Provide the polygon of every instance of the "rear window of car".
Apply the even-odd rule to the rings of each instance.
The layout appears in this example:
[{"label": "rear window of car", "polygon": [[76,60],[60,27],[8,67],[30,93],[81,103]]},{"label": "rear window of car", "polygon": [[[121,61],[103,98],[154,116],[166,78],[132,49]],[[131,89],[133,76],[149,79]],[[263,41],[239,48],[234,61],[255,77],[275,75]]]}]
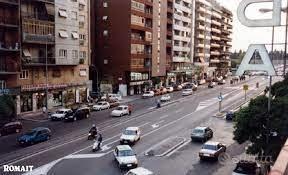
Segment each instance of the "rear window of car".
[{"label": "rear window of car", "polygon": [[134,154],[132,150],[123,150],[119,151],[119,156],[134,156]]},{"label": "rear window of car", "polygon": [[195,129],[194,128],[193,133],[198,134],[204,133],[204,130],[200,129]]},{"label": "rear window of car", "polygon": [[125,130],[124,133],[126,135],[136,135],[136,131],[134,130]]},{"label": "rear window of car", "polygon": [[217,150],[217,146],[215,145],[205,144],[203,147],[203,149],[213,150]]}]

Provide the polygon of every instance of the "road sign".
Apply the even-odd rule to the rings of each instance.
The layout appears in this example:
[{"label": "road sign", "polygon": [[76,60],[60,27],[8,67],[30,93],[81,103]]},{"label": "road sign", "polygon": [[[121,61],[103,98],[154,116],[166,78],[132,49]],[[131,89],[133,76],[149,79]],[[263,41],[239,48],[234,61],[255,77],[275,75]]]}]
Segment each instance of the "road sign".
[{"label": "road sign", "polygon": [[221,95],[219,95],[218,98],[219,101],[222,101],[223,100],[223,96]]},{"label": "road sign", "polygon": [[244,86],[243,84],[243,90],[246,91],[250,88],[249,87],[246,83]]}]

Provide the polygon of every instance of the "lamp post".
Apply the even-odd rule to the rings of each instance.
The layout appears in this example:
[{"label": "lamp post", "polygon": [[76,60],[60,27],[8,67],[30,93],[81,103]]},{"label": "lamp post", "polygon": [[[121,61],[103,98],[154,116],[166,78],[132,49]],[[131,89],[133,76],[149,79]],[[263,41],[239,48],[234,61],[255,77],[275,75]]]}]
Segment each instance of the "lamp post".
[{"label": "lamp post", "polygon": [[48,34],[47,37],[46,42],[46,46],[45,61],[45,66],[46,82],[45,94],[46,98],[45,96],[46,100],[45,102],[46,108],[46,112],[45,110],[46,114],[48,110],[48,40],[51,35],[52,37],[52,34]]}]

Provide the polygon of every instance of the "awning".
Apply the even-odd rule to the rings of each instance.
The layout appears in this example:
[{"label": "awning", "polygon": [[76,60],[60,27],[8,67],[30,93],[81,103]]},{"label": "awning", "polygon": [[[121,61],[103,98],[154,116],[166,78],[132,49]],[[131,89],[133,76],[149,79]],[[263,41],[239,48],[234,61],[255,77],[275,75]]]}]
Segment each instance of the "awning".
[{"label": "awning", "polygon": [[59,9],[59,15],[60,17],[64,17],[67,18],[68,16],[66,10]]},{"label": "awning", "polygon": [[59,36],[63,38],[68,38],[68,35],[66,31],[60,30],[59,32]]},{"label": "awning", "polygon": [[84,5],[85,7],[86,3],[85,0],[79,0],[79,4],[82,5]]},{"label": "awning", "polygon": [[53,15],[54,17],[55,13],[55,9],[53,4],[49,4],[47,3],[45,4],[47,12],[49,15]]},{"label": "awning", "polygon": [[23,55],[26,57],[31,57],[31,54],[28,49],[23,49]]},{"label": "awning", "polygon": [[72,32],[72,38],[77,39],[79,38],[79,36],[77,32]]}]

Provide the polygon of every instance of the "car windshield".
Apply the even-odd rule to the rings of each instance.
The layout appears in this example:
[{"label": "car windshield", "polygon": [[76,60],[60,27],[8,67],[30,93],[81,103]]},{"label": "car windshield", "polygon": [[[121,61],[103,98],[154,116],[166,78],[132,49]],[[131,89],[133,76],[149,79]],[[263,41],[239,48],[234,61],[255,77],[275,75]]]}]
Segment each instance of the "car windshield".
[{"label": "car windshield", "polygon": [[188,92],[192,90],[189,89],[185,89],[184,91]]},{"label": "car windshield", "polygon": [[64,111],[56,111],[57,114],[64,114],[66,112]]},{"label": "car windshield", "polygon": [[145,94],[150,94],[149,90],[148,92],[143,93]]},{"label": "car windshield", "polygon": [[245,164],[239,164],[241,165],[238,164],[235,169],[234,171],[235,173],[248,174],[246,175],[250,174],[248,175],[252,174],[255,174],[256,172],[255,164],[249,164],[243,165]]},{"label": "car windshield", "polygon": [[194,128],[193,133],[197,134],[201,134],[205,131],[204,130],[200,129],[195,129]]},{"label": "car windshield", "polygon": [[203,149],[213,150],[217,150],[217,146],[216,145],[212,145],[206,144],[203,146]]},{"label": "car windshield", "polygon": [[123,107],[117,107],[116,110],[121,110],[119,111],[123,110]]},{"label": "car windshield", "polygon": [[36,135],[34,134],[38,131],[31,130],[26,133],[24,134],[29,136]]},{"label": "car windshield", "polygon": [[136,135],[136,131],[134,130],[125,130],[124,133],[126,135]]},{"label": "car windshield", "polygon": [[123,150],[119,151],[119,156],[134,156],[135,155],[132,150]]},{"label": "car windshield", "polygon": [[105,104],[100,102],[98,103],[97,104],[97,105],[101,105]]}]

